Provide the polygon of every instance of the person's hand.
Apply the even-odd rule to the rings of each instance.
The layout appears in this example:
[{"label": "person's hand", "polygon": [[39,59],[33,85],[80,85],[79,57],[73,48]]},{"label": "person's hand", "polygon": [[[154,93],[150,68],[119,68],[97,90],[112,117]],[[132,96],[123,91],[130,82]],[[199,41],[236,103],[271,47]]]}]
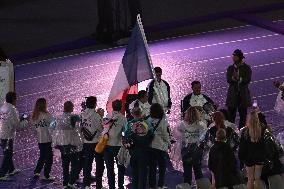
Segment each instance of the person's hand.
[{"label": "person's hand", "polygon": [[261,113],[261,107],[259,106],[258,105],[255,109],[255,110],[257,113]]},{"label": "person's hand", "polygon": [[239,78],[239,76],[237,70],[234,70],[232,77],[234,80],[238,80]]},{"label": "person's hand", "polygon": [[131,144],[130,143],[126,143],[125,142],[124,147],[129,149],[131,146]]},{"label": "person's hand", "polygon": [[99,109],[98,107],[97,112],[101,117],[104,117],[104,109],[100,108]]}]

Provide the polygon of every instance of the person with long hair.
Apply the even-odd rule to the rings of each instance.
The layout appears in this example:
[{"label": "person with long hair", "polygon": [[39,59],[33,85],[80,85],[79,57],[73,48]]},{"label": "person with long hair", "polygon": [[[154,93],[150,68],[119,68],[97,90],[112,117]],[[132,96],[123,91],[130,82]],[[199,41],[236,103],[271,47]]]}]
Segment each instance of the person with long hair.
[{"label": "person with long hair", "polygon": [[46,180],[55,180],[53,179],[55,178],[50,176],[51,169],[53,162],[52,140],[51,134],[50,131],[50,125],[52,121],[52,116],[47,110],[47,102],[45,98],[38,98],[36,102],[32,115],[32,125],[35,130],[36,130],[40,154],[36,167],[34,171],[34,178],[38,178],[43,167],[44,167],[44,176]]},{"label": "person with long hair", "polygon": [[181,138],[181,155],[183,166],[184,172],[183,177],[184,175],[184,183],[192,184],[192,167],[195,175],[195,179],[199,179],[203,177],[203,175],[201,167],[201,163],[203,154],[203,150],[199,145],[200,140],[206,131],[207,129],[207,122],[201,119],[201,114],[198,110],[197,108],[192,106],[185,113],[184,120],[179,124],[177,129]]},{"label": "person with long hair", "polygon": [[210,148],[215,142],[216,136],[218,129],[225,129],[226,133],[226,143],[228,143],[235,152],[239,145],[239,136],[238,134],[230,125],[226,124],[224,115],[221,111],[217,111],[212,115],[213,121],[213,123],[209,125],[209,128],[205,136],[203,143],[204,147]]},{"label": "person with long hair", "polygon": [[151,148],[151,159],[150,163],[149,180],[149,187],[152,188],[156,188],[156,177],[157,165],[159,168],[159,176],[158,185],[159,189],[164,187],[166,168],[168,154],[167,153],[171,143],[170,140],[169,125],[166,119],[164,111],[162,105],[161,105],[157,103],[153,103],[151,106],[150,111],[150,116],[149,121],[152,122],[154,135],[153,140],[150,146]]},{"label": "person with long hair", "polygon": [[241,134],[240,144],[239,151],[239,158],[241,162],[245,164],[248,178],[247,187],[249,189],[254,189],[254,181],[260,179],[261,174],[264,163],[265,163],[266,155],[264,136],[264,132],[262,128],[259,120],[258,113],[257,111],[252,111],[254,112],[249,113],[247,120],[246,127],[242,129]]}]

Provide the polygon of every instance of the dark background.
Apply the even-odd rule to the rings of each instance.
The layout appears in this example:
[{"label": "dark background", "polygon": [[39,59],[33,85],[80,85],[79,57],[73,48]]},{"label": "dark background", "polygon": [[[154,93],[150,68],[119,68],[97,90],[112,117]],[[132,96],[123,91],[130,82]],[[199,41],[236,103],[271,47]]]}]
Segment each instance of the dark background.
[{"label": "dark background", "polygon": [[[0,0],[0,46],[6,51],[8,55],[13,55],[71,41],[89,36],[94,32],[98,22],[96,0]],[[143,22],[145,26],[153,26],[165,22],[176,21],[187,18],[194,18],[222,12],[249,8],[283,2],[283,0],[142,0]],[[181,28],[177,28],[165,31],[161,31],[154,33],[146,33],[150,39],[160,38],[182,34],[186,34],[244,24],[231,19],[224,19],[212,22],[198,24],[193,26],[188,24]],[[268,17],[272,19],[284,18],[284,10],[280,10],[263,14],[262,16]],[[122,2],[126,0],[118,0]]]}]

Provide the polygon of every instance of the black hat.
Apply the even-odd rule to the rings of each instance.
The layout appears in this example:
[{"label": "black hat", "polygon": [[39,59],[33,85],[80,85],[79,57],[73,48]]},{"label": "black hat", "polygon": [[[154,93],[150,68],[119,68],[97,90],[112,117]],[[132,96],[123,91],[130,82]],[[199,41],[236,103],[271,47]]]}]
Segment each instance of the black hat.
[{"label": "black hat", "polygon": [[238,58],[242,59],[246,57],[244,56],[242,51],[240,49],[236,49],[233,54],[235,56],[240,57]]}]

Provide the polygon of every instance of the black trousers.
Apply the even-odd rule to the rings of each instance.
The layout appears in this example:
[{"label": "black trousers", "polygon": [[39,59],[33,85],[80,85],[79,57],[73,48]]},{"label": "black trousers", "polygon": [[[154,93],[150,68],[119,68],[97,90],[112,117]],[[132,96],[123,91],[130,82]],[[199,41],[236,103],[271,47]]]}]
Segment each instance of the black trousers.
[{"label": "black trousers", "polygon": [[13,162],[13,139],[1,139],[1,146],[3,150],[4,157],[3,158],[2,164],[0,172],[0,177],[2,177],[9,173],[14,171],[15,169]]},{"label": "black trousers", "polygon": [[84,164],[84,160],[83,155],[84,157],[83,151],[81,151],[77,153],[78,155],[78,167],[77,165],[78,170],[76,171],[78,171],[76,180],[78,180],[80,175],[80,173],[83,169]]},{"label": "black trousers", "polygon": [[160,187],[164,186],[164,182],[165,178],[166,168],[167,158],[168,156],[166,152],[161,150],[155,149],[151,149],[150,165],[149,176],[149,187],[152,188],[156,188],[156,175],[157,165],[159,169],[159,176],[158,183],[158,187]]},{"label": "black trousers", "polygon": [[132,170],[133,177],[132,182],[132,189],[146,189],[147,175],[149,164],[150,149],[149,151],[147,147],[147,149],[135,149],[130,153],[131,157],[130,163]]},{"label": "black trousers", "polygon": [[101,154],[99,154],[95,152],[95,148],[97,143],[84,143],[83,146],[83,156],[84,160],[83,169],[83,173],[84,179],[83,177],[84,186],[90,186],[91,182],[91,178],[92,164],[95,157],[96,167],[96,174],[95,172],[96,180],[96,189],[101,189],[102,187],[102,178],[104,170],[104,164],[103,153]]},{"label": "black trousers", "polygon": [[120,149],[120,147],[118,146],[106,146],[106,148],[104,152],[104,157],[106,165],[109,189],[115,189],[115,180],[114,165],[114,161],[115,159],[117,164],[118,170],[118,188],[120,189],[124,189],[124,180],[125,168],[123,165],[119,165],[118,163],[117,156]]},{"label": "black trousers", "polygon": [[47,143],[40,143],[38,144],[40,152],[40,154],[36,167],[34,171],[34,173],[40,173],[43,167],[44,167],[44,175],[47,179],[50,175],[51,169],[53,162],[53,153],[52,149],[51,142]]},{"label": "black trousers", "polygon": [[[201,159],[202,161],[202,154],[196,151],[197,152],[191,151],[188,152],[190,153],[185,154],[182,156],[182,160],[184,172],[183,177],[184,175],[184,183],[187,183],[191,185],[192,181],[192,169],[194,170],[195,180],[199,179],[203,177]],[[184,150],[183,148],[182,150]]]},{"label": "black trousers", "polygon": [[233,123],[235,123],[236,116],[237,110],[239,113],[240,118],[239,125],[239,129],[240,129],[245,126],[246,122],[247,112],[247,107],[237,106],[239,107],[228,107],[229,118],[228,120]]},{"label": "black trousers", "polygon": [[[77,179],[78,179],[79,171],[78,167],[79,163],[79,154],[77,153],[73,153],[67,154],[63,152],[61,152],[62,165],[63,173],[63,186],[67,186],[69,182],[69,184],[74,184]],[[70,172],[69,168],[71,164],[71,170]]]}]

